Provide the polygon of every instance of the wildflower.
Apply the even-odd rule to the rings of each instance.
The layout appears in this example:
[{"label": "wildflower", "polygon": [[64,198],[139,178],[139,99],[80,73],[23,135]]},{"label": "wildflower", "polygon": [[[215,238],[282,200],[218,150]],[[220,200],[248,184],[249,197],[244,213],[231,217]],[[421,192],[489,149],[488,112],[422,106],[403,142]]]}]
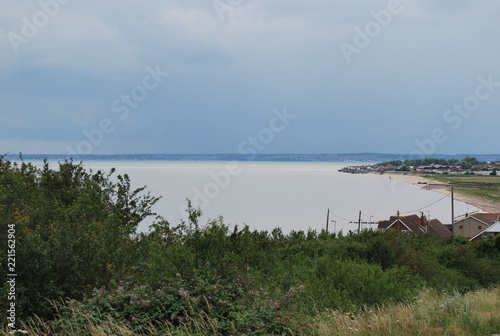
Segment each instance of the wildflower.
[{"label": "wildflower", "polygon": [[179,293],[183,298],[187,298],[189,295],[189,293],[185,290],[182,288],[180,290],[179,288]]}]

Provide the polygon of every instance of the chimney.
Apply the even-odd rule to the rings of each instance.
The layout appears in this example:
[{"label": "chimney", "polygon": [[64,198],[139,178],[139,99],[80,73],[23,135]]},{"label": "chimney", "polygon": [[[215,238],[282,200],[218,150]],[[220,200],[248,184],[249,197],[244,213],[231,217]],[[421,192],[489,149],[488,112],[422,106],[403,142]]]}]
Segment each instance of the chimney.
[{"label": "chimney", "polygon": [[426,217],[423,212],[421,212],[421,216],[420,218],[421,222],[421,226],[424,230],[425,233],[428,233],[428,222],[426,218]]}]

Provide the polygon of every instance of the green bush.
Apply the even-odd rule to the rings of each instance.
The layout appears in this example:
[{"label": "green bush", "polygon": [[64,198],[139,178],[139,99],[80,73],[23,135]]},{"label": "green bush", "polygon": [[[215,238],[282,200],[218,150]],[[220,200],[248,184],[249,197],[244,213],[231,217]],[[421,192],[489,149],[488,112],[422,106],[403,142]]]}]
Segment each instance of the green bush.
[{"label": "green bush", "polygon": [[75,164],[71,161],[60,162],[57,170],[51,169],[46,160],[42,168],[38,168],[28,163],[11,163],[0,156],[0,248],[5,251],[7,224],[14,224],[16,228],[16,265],[18,298],[17,305],[20,318],[36,314],[46,317],[52,316],[52,308],[47,300],[55,300],[64,297],[80,299],[97,287],[107,285],[113,280],[118,280],[130,271],[130,267],[137,258],[136,241],[133,237],[138,224],[146,217],[152,215],[151,206],[159,199],[143,193],[144,187],[132,191],[128,175],[116,176],[116,183],[111,180],[114,169],[108,175],[100,171],[94,173],[86,171],[81,164]]},{"label": "green bush", "polygon": [[105,321],[109,320],[132,329],[138,334],[146,333],[151,327],[161,328],[165,325],[181,326],[194,320],[201,320],[216,326],[215,332],[222,334],[250,334],[254,335],[287,334],[290,329],[298,330],[300,326],[291,312],[287,310],[290,301],[300,292],[301,288],[291,289],[282,297],[274,299],[262,288],[253,290],[245,274],[238,275],[233,278],[224,278],[215,271],[196,271],[192,274],[186,275],[177,274],[175,278],[167,282],[140,286],[129,283],[122,283],[114,290],[95,290],[91,298],[83,301],[69,301],[59,309],[63,318],[55,323],[63,323],[58,326],[61,330],[82,328],[87,322],[89,316],[96,320]]},{"label": "green bush", "polygon": [[500,280],[500,265],[498,259],[491,259],[478,256],[477,252],[471,244],[466,245],[456,244],[450,244],[445,247],[440,257],[442,263],[445,267],[456,270],[468,278],[477,281],[479,285],[484,287],[491,286],[498,283]]},{"label": "green bush", "polygon": [[346,311],[369,305],[376,305],[384,302],[405,300],[413,296],[418,288],[413,278],[408,276],[405,270],[397,268],[385,271],[379,266],[364,262],[331,260],[327,258],[323,258],[315,264],[315,273],[306,285],[306,295],[312,299],[315,308],[321,311],[327,308]]}]

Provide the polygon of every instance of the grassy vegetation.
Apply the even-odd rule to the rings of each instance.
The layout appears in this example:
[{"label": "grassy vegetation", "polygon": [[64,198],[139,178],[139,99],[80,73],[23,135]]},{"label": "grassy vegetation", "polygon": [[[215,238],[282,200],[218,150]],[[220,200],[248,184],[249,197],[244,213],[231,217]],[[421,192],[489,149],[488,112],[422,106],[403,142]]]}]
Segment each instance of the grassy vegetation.
[{"label": "grassy vegetation", "polygon": [[[296,335],[311,335],[326,336],[337,335],[398,336],[429,335],[458,336],[491,335],[500,332],[500,287],[489,289],[483,289],[463,294],[445,294],[427,289],[421,290],[411,303],[385,304],[376,308],[359,309],[352,312],[347,312],[328,310],[309,318],[314,327],[306,331],[292,333]],[[91,314],[80,314],[73,315],[73,319],[80,319],[87,322],[76,327],[65,329],[64,336],[73,336],[90,335],[101,336],[128,336],[137,335],[136,331],[127,326],[112,320],[104,321],[96,318]],[[188,320],[177,326],[167,320],[158,325],[150,325],[145,327],[145,332],[149,335],[220,335],[217,331],[221,329],[218,321],[201,318]],[[44,336],[56,335],[60,330],[54,322],[49,323],[34,319],[21,327],[31,335]],[[0,336],[8,336],[8,332],[2,331]]]},{"label": "grassy vegetation", "polygon": [[[365,328],[361,322],[357,326],[345,323],[366,320],[366,327],[376,322],[366,319],[376,311],[378,319],[414,310],[411,328],[419,322],[430,323],[429,330],[462,330],[473,335],[486,328],[497,329],[498,318],[486,308],[477,310],[465,293],[483,288],[492,288],[500,284],[500,237],[476,244],[438,239],[429,235],[403,235],[396,231],[351,233],[341,236],[323,231],[295,231],[285,234],[278,228],[271,231],[253,231],[228,225],[220,218],[199,224],[201,211],[187,204],[188,222],[173,225],[158,217],[148,233],[138,234],[134,231],[142,219],[151,215],[151,206],[158,200],[141,188],[133,190],[126,175],[111,179],[111,173],[89,172],[73,162],[62,162],[58,170],[8,162],[0,158],[0,250],[7,251],[7,229],[15,226],[16,272],[16,326],[28,328],[32,335],[315,335],[327,335]],[[0,297],[0,329],[6,330],[8,296]],[[5,294],[10,290],[7,280],[7,257],[4,253],[0,263],[3,279],[0,291]],[[463,325],[453,322],[453,311],[470,320],[470,324]],[[422,312],[422,301],[432,300],[438,303]],[[489,296],[498,297],[498,290],[494,289]]]},{"label": "grassy vegetation", "polygon": [[427,175],[424,177],[442,182],[451,184],[456,186],[456,191],[461,193],[483,198],[495,202],[500,202],[500,176],[478,175],[456,175],[447,174],[443,175]]},{"label": "grassy vegetation", "polygon": [[488,290],[480,290],[463,295],[457,294],[447,295],[430,290],[422,290],[414,302],[389,305],[384,305],[378,308],[351,313],[332,311],[321,314],[318,320],[318,335],[341,335],[392,336],[442,335],[446,336],[489,335],[500,332],[500,287]]}]

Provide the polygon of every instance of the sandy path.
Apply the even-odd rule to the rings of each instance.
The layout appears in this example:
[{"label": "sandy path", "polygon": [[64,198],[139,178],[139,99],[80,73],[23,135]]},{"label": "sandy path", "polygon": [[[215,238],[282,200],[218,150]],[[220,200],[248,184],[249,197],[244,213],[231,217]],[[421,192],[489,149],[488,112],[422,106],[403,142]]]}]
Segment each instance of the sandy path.
[{"label": "sandy path", "polygon": [[[455,191],[454,194],[455,199],[476,207],[486,212],[495,213],[500,213],[500,204],[482,198],[476,197],[458,192]],[[414,175],[388,174],[373,174],[375,175],[387,178],[388,177],[395,180],[402,182],[416,185],[422,188],[431,188],[423,184],[417,184],[420,182],[425,182],[435,184],[444,184],[444,183],[437,181],[424,178],[420,176]],[[450,189],[447,187],[441,188],[438,186],[433,186],[432,190],[446,195],[450,195]]]}]

